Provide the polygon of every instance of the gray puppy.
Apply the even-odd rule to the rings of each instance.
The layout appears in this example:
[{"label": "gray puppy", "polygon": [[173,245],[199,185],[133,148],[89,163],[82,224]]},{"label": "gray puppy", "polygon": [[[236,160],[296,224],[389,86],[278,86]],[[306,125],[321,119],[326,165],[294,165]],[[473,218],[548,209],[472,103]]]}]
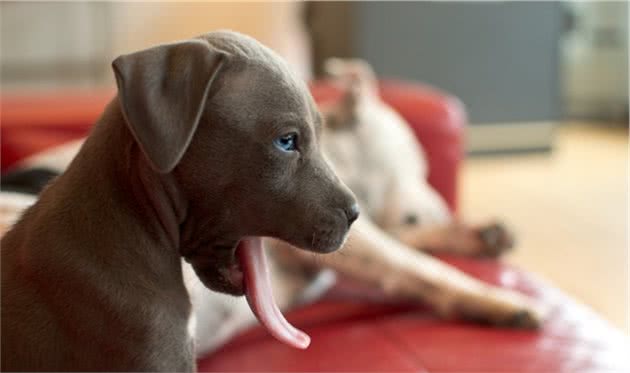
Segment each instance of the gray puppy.
[{"label": "gray puppy", "polygon": [[[271,236],[315,252],[330,252],[341,246],[359,212],[353,195],[333,173],[319,152],[318,139],[322,120],[305,85],[291,74],[282,59],[252,39],[232,32],[215,32],[191,40],[159,46],[120,57],[113,62],[119,93],[109,105],[68,170],[42,192],[39,200],[2,239],[2,370],[191,371],[195,368],[192,339],[187,329],[192,305],[182,279],[180,257],[186,258],[206,287],[222,292],[246,295],[262,322],[276,316],[264,313],[265,292],[259,290],[264,263],[259,236]],[[285,325],[286,338],[298,344],[304,342],[299,333]]]}]

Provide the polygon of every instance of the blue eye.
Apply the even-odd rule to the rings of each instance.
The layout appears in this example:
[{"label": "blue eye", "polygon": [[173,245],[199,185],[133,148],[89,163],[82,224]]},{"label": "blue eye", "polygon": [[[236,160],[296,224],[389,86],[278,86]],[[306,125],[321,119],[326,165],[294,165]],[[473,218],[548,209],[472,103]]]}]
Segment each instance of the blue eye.
[{"label": "blue eye", "polygon": [[282,151],[289,152],[297,150],[297,134],[293,133],[290,133],[277,138],[274,141],[274,145]]}]

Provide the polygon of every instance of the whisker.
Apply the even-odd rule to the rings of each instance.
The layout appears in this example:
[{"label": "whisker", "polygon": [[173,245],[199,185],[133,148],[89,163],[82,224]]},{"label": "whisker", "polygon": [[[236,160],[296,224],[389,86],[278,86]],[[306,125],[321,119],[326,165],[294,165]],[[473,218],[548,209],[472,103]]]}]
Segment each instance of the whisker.
[{"label": "whisker", "polygon": [[349,254],[347,253],[342,249],[336,251],[333,253],[339,256],[343,256],[341,257],[347,258]]},{"label": "whisker", "polygon": [[324,264],[324,263],[321,257],[321,254],[314,253],[310,253],[311,256],[313,260],[315,266],[318,267],[318,268],[323,266]]}]

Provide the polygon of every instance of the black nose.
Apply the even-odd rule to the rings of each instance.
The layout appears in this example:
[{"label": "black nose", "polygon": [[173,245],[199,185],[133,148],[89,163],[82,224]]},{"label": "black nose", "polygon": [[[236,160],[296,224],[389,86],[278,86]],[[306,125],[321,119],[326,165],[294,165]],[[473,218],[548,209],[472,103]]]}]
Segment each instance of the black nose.
[{"label": "black nose", "polygon": [[348,225],[351,225],[358,218],[360,213],[358,204],[354,203],[351,207],[345,210],[346,215],[348,220]]}]

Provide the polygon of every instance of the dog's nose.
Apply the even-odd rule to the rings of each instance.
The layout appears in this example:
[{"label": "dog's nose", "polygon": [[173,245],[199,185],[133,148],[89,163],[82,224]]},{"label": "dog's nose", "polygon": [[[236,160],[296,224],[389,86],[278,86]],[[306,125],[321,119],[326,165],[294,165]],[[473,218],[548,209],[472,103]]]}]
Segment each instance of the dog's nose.
[{"label": "dog's nose", "polygon": [[359,207],[357,203],[354,203],[350,208],[345,210],[346,215],[348,220],[348,225],[351,225],[359,216],[360,212]]}]

